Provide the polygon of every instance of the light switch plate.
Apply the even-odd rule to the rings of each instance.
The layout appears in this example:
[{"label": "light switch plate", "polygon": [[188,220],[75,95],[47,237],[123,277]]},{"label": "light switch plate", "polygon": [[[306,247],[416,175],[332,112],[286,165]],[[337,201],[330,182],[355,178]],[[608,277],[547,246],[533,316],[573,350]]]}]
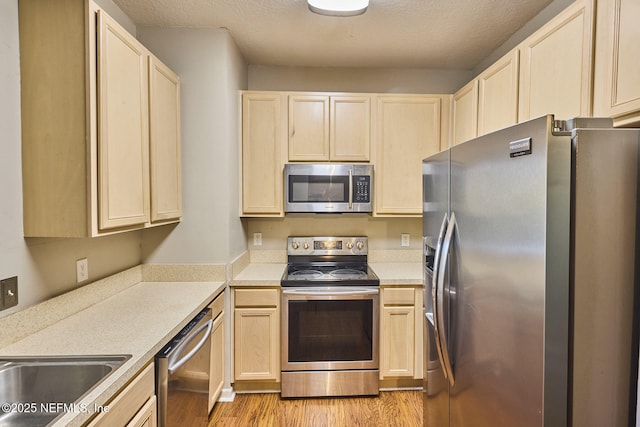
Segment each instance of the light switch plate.
[{"label": "light switch plate", "polygon": [[15,276],[7,279],[0,280],[0,287],[2,294],[0,298],[1,308],[2,310],[16,306],[18,303],[18,278],[19,277]]}]

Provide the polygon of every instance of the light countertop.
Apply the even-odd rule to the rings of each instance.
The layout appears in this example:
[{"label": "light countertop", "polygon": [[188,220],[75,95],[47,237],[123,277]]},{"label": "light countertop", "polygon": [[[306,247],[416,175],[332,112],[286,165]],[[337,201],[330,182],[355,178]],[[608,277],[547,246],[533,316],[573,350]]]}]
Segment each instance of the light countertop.
[{"label": "light countertop", "polygon": [[[105,299],[0,349],[0,356],[87,355],[130,354],[131,358],[110,375],[78,403],[87,407],[105,406],[108,401],[147,364],[152,361],[156,353],[174,336],[203,308],[226,287],[224,282],[139,282]],[[93,414],[81,413],[66,413],[56,421],[56,426],[79,426]]]},{"label": "light countertop", "polygon": [[379,278],[381,286],[404,285],[423,285],[423,268],[422,263],[406,262],[393,263],[377,262],[375,263],[369,263],[369,265]]},{"label": "light countertop", "polygon": [[280,281],[284,273],[286,267],[286,263],[251,263],[236,275],[231,282],[231,287],[252,286],[280,286]]}]

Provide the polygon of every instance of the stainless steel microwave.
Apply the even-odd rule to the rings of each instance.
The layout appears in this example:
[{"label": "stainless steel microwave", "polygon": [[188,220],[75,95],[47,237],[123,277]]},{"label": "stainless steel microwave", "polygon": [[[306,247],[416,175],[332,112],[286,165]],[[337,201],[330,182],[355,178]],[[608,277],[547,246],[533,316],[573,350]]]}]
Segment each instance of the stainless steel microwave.
[{"label": "stainless steel microwave", "polygon": [[285,164],[285,212],[290,213],[306,212],[319,213],[372,213],[373,169],[373,165],[363,164]]}]

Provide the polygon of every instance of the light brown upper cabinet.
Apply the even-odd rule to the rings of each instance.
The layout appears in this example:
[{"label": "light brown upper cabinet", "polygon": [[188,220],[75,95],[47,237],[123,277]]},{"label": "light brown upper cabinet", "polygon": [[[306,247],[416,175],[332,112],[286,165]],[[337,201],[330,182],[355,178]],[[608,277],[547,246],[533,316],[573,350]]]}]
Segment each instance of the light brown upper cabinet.
[{"label": "light brown upper cabinet", "polygon": [[178,76],[170,69],[155,57],[149,57],[150,79],[150,153],[151,185],[151,221],[156,222],[176,219],[182,216],[181,169],[180,116],[180,81]]},{"label": "light brown upper cabinet", "polygon": [[422,216],[422,160],[430,155],[440,151],[441,141],[448,141],[447,131],[451,95],[376,95],[375,99],[374,136],[374,206],[374,215],[383,216]]},{"label": "light brown upper cabinet", "polygon": [[138,41],[101,10],[97,10],[98,24],[98,111],[99,117],[98,150],[98,168],[99,230],[143,224],[150,221],[149,166],[149,149],[148,58],[146,50]]},{"label": "light brown upper cabinet", "polygon": [[286,98],[284,94],[277,92],[245,92],[242,96],[242,199],[241,211],[243,216],[284,216],[284,211],[283,194],[284,196],[283,168],[286,161]]},{"label": "light brown upper cabinet", "polygon": [[640,41],[639,37],[640,3],[636,0],[598,0],[597,7],[597,29],[595,77],[594,82],[594,115],[600,116],[614,117],[614,123],[619,126],[624,125],[637,124],[640,120]]},{"label": "light brown upper cabinet", "polygon": [[518,57],[518,50],[516,48],[500,59],[479,75],[478,79],[478,111],[477,130],[478,136],[482,135],[516,124],[518,119],[518,74],[519,70]]},{"label": "light brown upper cabinet", "polygon": [[577,0],[519,45],[520,55],[520,74],[518,120],[521,122],[547,114],[554,114],[556,119],[567,119],[580,116],[587,117],[591,115],[592,90],[593,34],[594,17],[593,0]]},{"label": "light brown upper cabinet", "polygon": [[289,94],[288,153],[288,161],[360,161],[367,162],[370,158],[370,95],[332,95],[312,93]]},{"label": "light brown upper cabinet", "polygon": [[[150,120],[152,135],[171,129],[174,148],[172,153],[179,151],[179,82],[175,76],[169,95],[166,87],[159,92],[148,84],[159,76],[150,53],[92,1],[64,0],[38,1],[19,0],[19,28],[21,61],[22,143],[24,234],[28,237],[90,237],[137,229],[179,220],[180,211],[156,216],[154,224],[151,217],[152,205],[166,206],[166,199],[179,199],[180,187],[174,183],[170,191],[175,194],[167,196],[166,178],[155,178],[154,172],[175,178],[179,173],[179,157],[167,161],[168,154],[150,157]],[[165,122],[160,125],[154,115],[160,114]]]},{"label": "light brown upper cabinet", "polygon": [[452,103],[453,115],[452,138],[452,146],[473,138],[477,136],[478,100],[478,80],[474,79],[459,90],[453,96]]}]

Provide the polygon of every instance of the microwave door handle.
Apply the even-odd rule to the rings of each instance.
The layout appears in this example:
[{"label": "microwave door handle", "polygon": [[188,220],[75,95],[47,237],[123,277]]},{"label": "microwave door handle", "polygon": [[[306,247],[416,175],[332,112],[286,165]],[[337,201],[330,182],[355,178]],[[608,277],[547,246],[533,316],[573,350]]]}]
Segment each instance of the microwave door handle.
[{"label": "microwave door handle", "polygon": [[444,370],[448,372],[449,383],[454,386],[455,381],[452,366],[452,358],[449,352],[449,346],[447,334],[444,323],[444,280],[447,264],[449,260],[451,245],[453,238],[454,231],[457,226],[454,212],[452,213],[445,237],[442,246],[442,256],[443,260],[439,266],[438,283],[439,290],[437,299],[438,311],[438,315],[436,320],[441,330],[440,336],[442,353],[444,360]]},{"label": "microwave door handle", "polygon": [[353,202],[353,174],[352,169],[349,169],[349,188],[348,193],[349,191],[348,206],[349,210],[352,210]]},{"label": "microwave door handle", "polygon": [[432,303],[433,311],[434,339],[436,346],[436,350],[442,369],[445,379],[448,378],[447,374],[440,336],[441,333],[438,322],[438,308],[437,299],[439,295],[438,288],[438,282],[440,260],[442,253],[442,245],[449,223],[447,213],[445,213],[438,236],[435,253],[432,282]]}]

